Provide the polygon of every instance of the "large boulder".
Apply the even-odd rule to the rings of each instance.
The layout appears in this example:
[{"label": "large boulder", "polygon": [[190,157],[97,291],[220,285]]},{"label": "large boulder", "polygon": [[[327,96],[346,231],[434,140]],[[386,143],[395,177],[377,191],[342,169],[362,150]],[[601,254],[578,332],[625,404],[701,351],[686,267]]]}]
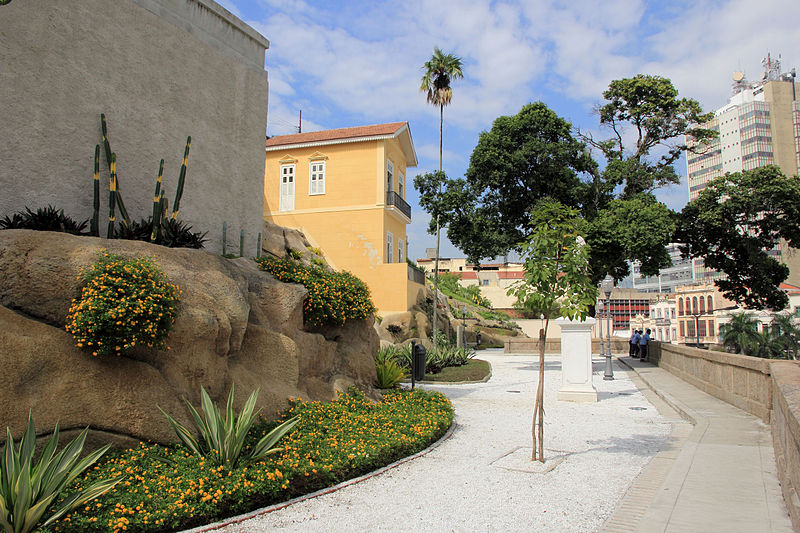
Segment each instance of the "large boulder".
[{"label": "large boulder", "polygon": [[[235,385],[238,408],[253,390],[260,389],[258,405],[268,417],[285,407],[288,397],[327,401],[351,384],[371,392],[375,379],[374,355],[380,343],[371,320],[348,322],[345,327],[306,332],[302,320],[302,306],[306,291],[301,285],[280,283],[247,259],[230,260],[201,250],[171,249],[142,242],[114,240],[23,230],[0,230],[0,369],[0,403],[3,407],[3,422],[17,435],[22,433],[30,410],[42,432],[49,431],[58,420],[66,431],[91,426],[97,432],[126,446],[135,440],[172,441],[175,435],[156,405],[188,424],[190,418],[180,398],[185,397],[197,406],[202,385],[217,403],[224,403],[231,386]],[[153,256],[171,281],[182,289],[179,315],[167,342],[170,350],[140,348],[122,357],[96,357],[74,346],[73,339],[64,329],[68,307],[80,290],[79,271],[94,261],[101,249],[127,257]]]}]

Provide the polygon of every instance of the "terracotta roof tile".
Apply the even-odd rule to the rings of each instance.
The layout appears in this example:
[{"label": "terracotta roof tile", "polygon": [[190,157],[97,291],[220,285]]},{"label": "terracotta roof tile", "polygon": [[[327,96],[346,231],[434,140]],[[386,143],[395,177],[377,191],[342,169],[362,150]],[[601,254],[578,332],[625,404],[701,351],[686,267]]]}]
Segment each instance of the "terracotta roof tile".
[{"label": "terracotta roof tile", "polygon": [[320,142],[351,138],[366,137],[385,135],[392,135],[404,126],[408,126],[408,122],[397,122],[383,124],[327,130],[289,135],[276,136],[266,140],[266,147],[279,146],[312,142]]}]

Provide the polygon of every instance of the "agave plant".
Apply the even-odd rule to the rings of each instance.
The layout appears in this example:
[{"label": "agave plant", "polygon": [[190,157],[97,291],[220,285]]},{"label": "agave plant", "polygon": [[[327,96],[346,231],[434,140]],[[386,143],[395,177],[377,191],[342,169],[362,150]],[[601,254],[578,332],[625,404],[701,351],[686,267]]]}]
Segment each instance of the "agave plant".
[{"label": "agave plant", "polygon": [[[177,436],[193,453],[205,457],[217,465],[233,468],[237,465],[241,456],[245,439],[256,418],[261,410],[254,412],[258,391],[254,391],[245,403],[239,415],[235,415],[233,406],[234,396],[234,388],[232,385],[228,398],[224,416],[214,404],[205,389],[201,387],[201,406],[203,416],[185,399],[201,439],[196,438],[194,434],[159,407],[162,413],[166,416]],[[245,459],[250,460],[258,460],[279,450],[273,446],[298,423],[299,417],[295,416],[279,425],[258,441],[250,450]]]},{"label": "agave plant", "polygon": [[375,357],[377,378],[377,384],[378,388],[385,389],[392,388],[406,376],[403,368],[395,362],[394,358],[397,350],[393,347],[380,348]]},{"label": "agave plant", "polygon": [[54,505],[60,494],[72,481],[100,458],[109,449],[108,445],[80,458],[88,428],[83,431],[59,453],[54,454],[58,445],[59,431],[58,423],[37,461],[34,462],[36,435],[32,418],[29,414],[28,426],[15,450],[11,429],[7,427],[7,436],[0,459],[0,527],[6,533],[26,533],[33,530],[43,521],[39,527],[46,527],[73,509],[101,495],[119,482],[121,478],[99,481],[72,494]]},{"label": "agave plant", "polygon": [[40,231],[48,231],[63,232],[78,235],[84,235],[88,220],[79,222],[64,214],[63,209],[57,209],[50,205],[45,208],[38,208],[35,212],[26,207],[24,212],[20,212],[13,214],[11,218],[7,217],[0,220],[0,229],[28,229]]}]

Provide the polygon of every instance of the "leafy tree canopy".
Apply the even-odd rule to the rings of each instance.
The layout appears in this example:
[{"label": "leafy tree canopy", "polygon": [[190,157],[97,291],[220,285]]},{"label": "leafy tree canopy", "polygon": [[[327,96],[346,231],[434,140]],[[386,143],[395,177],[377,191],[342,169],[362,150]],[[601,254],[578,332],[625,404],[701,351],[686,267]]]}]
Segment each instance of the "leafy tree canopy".
[{"label": "leafy tree canopy", "polygon": [[[590,135],[582,136],[587,142],[600,149],[608,161],[608,165],[603,174],[605,182],[613,186],[624,185],[622,197],[630,197],[642,192],[651,192],[661,186],[681,181],[672,165],[685,150],[703,150],[703,141],[716,136],[716,132],[697,126],[711,120],[713,113],[704,114],[699,103],[694,99],[678,98],[678,91],[669,79],[657,76],[639,74],[633,77],[612,81],[603,95],[607,103],[599,108],[600,123],[613,131],[613,137],[604,141],[595,141]],[[690,148],[685,144],[673,140],[688,135],[702,142],[697,148]],[[656,149],[663,153],[658,161],[651,162],[647,156]],[[628,134],[632,130],[635,146],[626,146]]]},{"label": "leafy tree canopy", "polygon": [[[473,152],[465,179],[452,180],[445,195],[448,212],[443,214],[451,242],[467,254],[470,260],[477,262],[482,258],[503,254],[513,249],[519,249],[519,245],[530,233],[531,211],[542,198],[552,198],[568,206],[581,207],[589,196],[590,186],[580,179],[579,174],[589,174],[596,172],[596,165],[586,149],[585,144],[576,140],[571,134],[571,125],[540,102],[526,105],[516,116],[503,116],[496,119],[490,132],[481,132],[478,144]],[[421,202],[422,208],[429,209]]]},{"label": "leafy tree canopy", "polygon": [[709,182],[698,198],[688,204],[681,214],[675,240],[683,244],[682,251],[685,256],[693,258],[704,258],[705,266],[726,273],[727,279],[714,281],[726,297],[750,308],[782,310],[788,303],[788,297],[778,286],[788,277],[789,268],[768,253],[784,240],[793,248],[800,247],[800,177],[786,177],[777,166],[772,165],[751,170],[723,176]]}]

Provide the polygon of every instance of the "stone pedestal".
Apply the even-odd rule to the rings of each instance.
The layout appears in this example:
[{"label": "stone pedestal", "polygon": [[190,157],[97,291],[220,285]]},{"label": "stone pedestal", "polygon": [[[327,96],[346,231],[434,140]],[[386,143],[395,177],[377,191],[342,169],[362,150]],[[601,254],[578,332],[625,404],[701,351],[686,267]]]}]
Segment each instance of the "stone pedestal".
[{"label": "stone pedestal", "polygon": [[574,321],[567,319],[559,319],[555,321],[561,328],[562,382],[557,398],[561,401],[586,402],[597,402],[597,392],[593,385],[592,378],[591,337],[595,319],[588,318],[583,321]]},{"label": "stone pedestal", "polygon": [[457,325],[456,329],[457,343],[457,348],[466,348],[466,331],[464,325]]}]

